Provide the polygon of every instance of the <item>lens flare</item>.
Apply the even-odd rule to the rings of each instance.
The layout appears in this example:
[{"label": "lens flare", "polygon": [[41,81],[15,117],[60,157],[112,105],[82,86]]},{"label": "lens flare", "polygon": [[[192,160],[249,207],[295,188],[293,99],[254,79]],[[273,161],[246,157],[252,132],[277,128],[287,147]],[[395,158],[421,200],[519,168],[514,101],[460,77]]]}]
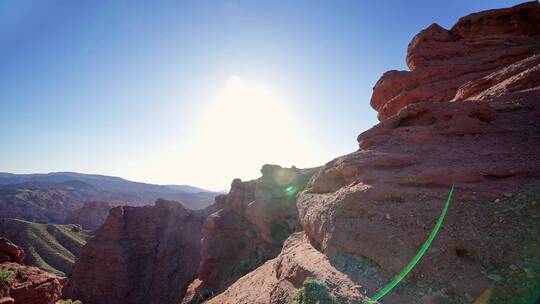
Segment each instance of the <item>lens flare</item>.
[{"label": "lens flare", "polygon": [[281,169],[276,171],[274,175],[274,179],[278,185],[282,186],[289,185],[296,179],[296,173],[291,170],[287,170]]},{"label": "lens flare", "polygon": [[436,223],[428,238],[422,246],[419,251],[413,259],[392,281],[369,300],[362,303],[365,304],[373,304],[382,298],[401,282],[414,268],[427,251],[431,245],[435,237],[439,231],[445,217],[451,201],[452,199],[455,184],[453,184],[448,195],[446,202]]},{"label": "lens flare", "polygon": [[473,304],[485,304],[489,303],[493,293],[494,287],[495,286],[491,285],[481,293],[481,295],[475,300]]},{"label": "lens flare", "polygon": [[285,188],[285,192],[286,194],[291,195],[295,193],[296,191],[295,187],[291,185],[292,186],[287,186],[289,187]]}]

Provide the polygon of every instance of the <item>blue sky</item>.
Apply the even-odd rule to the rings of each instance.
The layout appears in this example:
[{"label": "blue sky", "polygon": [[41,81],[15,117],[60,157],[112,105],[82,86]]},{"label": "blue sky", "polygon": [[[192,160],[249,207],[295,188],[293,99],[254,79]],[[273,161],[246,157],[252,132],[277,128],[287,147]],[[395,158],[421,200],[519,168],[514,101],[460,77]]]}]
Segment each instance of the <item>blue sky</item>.
[{"label": "blue sky", "polygon": [[263,163],[304,166],[322,165],[333,158],[356,150],[356,135],[377,123],[375,111],[368,106],[373,85],[383,72],[390,69],[405,69],[406,46],[415,33],[435,22],[449,29],[461,16],[480,10],[516,5],[518,1],[157,1],[17,1],[0,1],[0,171],[19,173],[61,171],[108,174],[144,182],[188,184],[215,189],[227,189],[233,177],[256,178]]}]

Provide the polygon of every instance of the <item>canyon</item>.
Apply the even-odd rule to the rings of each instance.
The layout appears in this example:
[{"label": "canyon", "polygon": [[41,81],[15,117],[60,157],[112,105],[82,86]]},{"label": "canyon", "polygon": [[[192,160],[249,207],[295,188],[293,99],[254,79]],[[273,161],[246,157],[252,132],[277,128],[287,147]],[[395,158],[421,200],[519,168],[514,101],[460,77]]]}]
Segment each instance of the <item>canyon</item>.
[{"label": "canyon", "polygon": [[104,225],[97,229],[95,237],[88,241],[74,267],[73,272],[63,293],[64,297],[81,300],[86,303],[175,303],[184,298],[183,303],[199,303],[223,290],[240,277],[277,255],[288,235],[300,229],[295,201],[296,194],[303,189],[316,169],[283,168],[273,165],[266,165],[261,169],[262,177],[256,180],[242,182],[238,179],[233,181],[229,194],[217,196],[215,204],[202,210],[190,210],[173,201],[157,200],[154,206],[136,207],[121,206],[112,208]]},{"label": "canyon", "polygon": [[[233,179],[229,193],[216,196],[212,205],[194,209],[181,198],[158,198],[152,206],[128,206],[100,201],[57,214],[29,213],[32,219],[51,219],[77,223],[95,231],[82,248],[68,279],[22,265],[23,249],[4,238],[0,242],[0,267],[16,269],[16,281],[0,295],[14,300],[27,272],[47,283],[47,303],[60,298],[81,300],[85,304],[110,303],[252,304],[319,303],[364,303],[383,288],[413,259],[434,226],[452,187],[454,195],[440,231],[426,254],[402,283],[382,299],[379,303],[471,303],[490,295],[492,303],[531,303],[538,300],[540,275],[540,95],[540,4],[534,1],[507,8],[484,11],[461,17],[450,30],[434,23],[418,33],[408,45],[406,59],[408,71],[387,71],[375,84],[370,103],[381,122],[357,136],[358,150],[334,159],[320,167],[303,169],[264,164],[260,178],[247,181]],[[21,200],[22,195],[11,190],[5,192]],[[309,288],[318,288],[314,295],[308,292]]]}]

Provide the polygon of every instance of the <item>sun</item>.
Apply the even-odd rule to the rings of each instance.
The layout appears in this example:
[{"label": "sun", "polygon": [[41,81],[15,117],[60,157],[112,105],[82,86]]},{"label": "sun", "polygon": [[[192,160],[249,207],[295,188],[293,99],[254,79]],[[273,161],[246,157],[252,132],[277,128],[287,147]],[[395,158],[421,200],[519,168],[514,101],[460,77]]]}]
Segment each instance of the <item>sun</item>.
[{"label": "sun", "polygon": [[239,92],[243,89],[244,81],[238,76],[233,75],[228,78],[226,82],[226,90],[230,92]]},{"label": "sun", "polygon": [[303,139],[301,129],[295,121],[295,111],[290,100],[278,94],[268,86],[247,80],[237,75],[231,75],[224,82],[222,89],[208,107],[199,123],[199,127],[195,135],[195,143],[190,146],[189,153],[182,155],[182,166],[189,172],[199,172],[202,184],[229,184],[233,178],[238,177],[245,179],[258,177],[260,168],[267,163],[278,164],[284,166],[301,165],[313,153],[309,151]]},{"label": "sun", "polygon": [[[263,147],[270,148],[275,150],[279,147],[269,147],[266,143],[275,139],[288,140],[287,134],[291,132],[291,117],[285,106],[283,99],[278,97],[269,89],[259,84],[247,82],[238,76],[230,76],[226,82],[225,89],[219,95],[208,111],[204,128],[204,136],[212,136],[221,135],[214,139],[216,140],[231,144],[231,140],[236,142],[249,149],[251,145],[244,141],[247,137],[253,143],[263,144]],[[235,133],[240,136],[235,139],[230,136]]]}]

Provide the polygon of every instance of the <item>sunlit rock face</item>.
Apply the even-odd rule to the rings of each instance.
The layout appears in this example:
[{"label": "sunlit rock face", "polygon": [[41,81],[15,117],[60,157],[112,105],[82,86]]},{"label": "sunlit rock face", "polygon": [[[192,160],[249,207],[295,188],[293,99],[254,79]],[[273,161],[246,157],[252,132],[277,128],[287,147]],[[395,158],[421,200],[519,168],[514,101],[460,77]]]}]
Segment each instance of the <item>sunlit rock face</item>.
[{"label": "sunlit rock face", "polygon": [[69,283],[64,290],[64,298],[80,299],[84,304],[103,303],[178,303],[183,296],[189,284],[195,277],[200,258],[200,244],[202,224],[209,213],[208,209],[195,211],[184,208],[180,203],[158,199],[153,206],[136,207],[122,206],[112,208],[105,223],[97,229],[95,237],[84,246],[80,258],[76,261]]},{"label": "sunlit rock face", "polygon": [[212,302],[223,304],[255,303],[266,304],[275,304],[292,303],[297,290],[302,287],[305,280],[309,278],[322,282],[333,291],[335,303],[361,303],[369,298],[362,295],[353,279],[341,271],[322,253],[313,246],[303,232],[296,232],[287,239],[279,256],[267,262],[255,270],[241,278],[223,293],[214,298]]},{"label": "sunlit rock face", "polygon": [[284,241],[291,233],[300,229],[296,204],[296,194],[305,187],[315,169],[282,168],[274,165],[266,165],[261,169],[262,177],[256,180],[243,182],[238,179],[233,181],[229,194],[217,197],[214,207],[215,212],[208,217],[204,223],[201,256],[201,262],[198,269],[198,278],[191,285],[182,303],[199,303],[203,300],[221,291],[242,276],[278,254]]},{"label": "sunlit rock face", "polygon": [[449,31],[434,23],[416,35],[408,46],[407,61],[410,71],[387,71],[376,84],[371,100],[371,106],[379,112],[379,119],[383,120],[395,114],[407,105],[420,102],[437,102],[473,100],[482,100],[525,90],[536,86],[540,78],[538,55],[540,47],[540,11],[538,3],[534,1],[510,8],[487,11],[469,15],[460,19]]},{"label": "sunlit rock face", "polygon": [[[219,303],[281,303],[279,299],[291,299],[301,286],[298,278],[313,276],[327,284],[336,298],[342,297],[342,303],[360,303],[363,295],[372,296],[406,266],[420,248],[435,224],[451,186],[455,182],[455,196],[439,234],[426,255],[407,278],[404,285],[384,298],[383,303],[470,303],[491,287],[495,287],[492,303],[510,303],[518,298],[534,297],[534,282],[540,281],[540,180],[540,67],[539,63],[540,23],[540,3],[532,2],[511,8],[486,11],[463,17],[450,31],[434,24],[419,33],[409,45],[407,61],[411,71],[392,71],[385,73],[375,86],[371,102],[382,122],[358,136],[359,150],[330,161],[314,175],[305,190],[298,194],[297,205],[301,225],[310,245],[298,238],[291,238],[279,258],[262,266],[234,284],[216,299]],[[329,265],[322,274],[314,265],[322,255]],[[321,255],[311,261],[297,258],[309,254],[314,249]],[[256,292],[246,292],[247,286],[254,286],[264,294],[264,298]],[[338,281],[342,273],[353,282]],[[343,299],[344,292],[358,298]]]}]

